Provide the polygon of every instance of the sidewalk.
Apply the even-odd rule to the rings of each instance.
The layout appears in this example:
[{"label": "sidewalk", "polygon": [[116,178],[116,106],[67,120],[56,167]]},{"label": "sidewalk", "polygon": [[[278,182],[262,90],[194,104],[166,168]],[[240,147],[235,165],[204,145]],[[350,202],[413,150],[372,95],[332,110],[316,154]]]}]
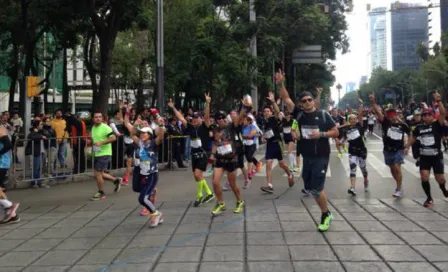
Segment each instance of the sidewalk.
[{"label": "sidewalk", "polygon": [[295,200],[271,199],[249,199],[244,216],[231,213],[235,203],[228,201],[228,210],[222,215],[214,218],[210,217],[211,203],[201,208],[193,208],[190,201],[167,201],[157,203],[164,215],[165,223],[154,229],[149,229],[147,223],[148,217],[141,217],[135,201],[128,201],[127,195],[97,202],[80,201],[76,204],[48,205],[34,205],[21,211],[22,223],[0,227],[0,271],[191,271],[298,271],[302,272],[309,271],[446,271],[448,267],[448,234],[446,230],[448,222],[448,203],[437,198],[434,210],[426,209],[411,199],[332,199],[330,208],[336,218],[329,232],[322,234],[316,231],[316,224],[320,218],[320,212],[313,199],[309,198]]}]

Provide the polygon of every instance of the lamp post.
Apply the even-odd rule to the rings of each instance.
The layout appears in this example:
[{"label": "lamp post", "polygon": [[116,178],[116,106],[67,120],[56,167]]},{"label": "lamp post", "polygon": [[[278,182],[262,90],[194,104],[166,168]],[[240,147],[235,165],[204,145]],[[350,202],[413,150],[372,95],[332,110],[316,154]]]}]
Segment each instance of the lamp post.
[{"label": "lamp post", "polygon": [[[253,106],[254,109],[258,109],[258,90],[257,86],[254,82],[256,78],[257,73],[256,69],[252,74],[251,87],[251,94]],[[249,50],[252,56],[257,57],[257,39],[256,35],[255,35],[251,38]],[[249,18],[251,23],[255,23],[256,19],[256,15],[254,7],[254,4],[255,0],[250,0],[249,3]],[[273,85],[273,89],[274,87],[276,85]]]},{"label": "lamp post", "polygon": [[157,62],[156,73],[157,95],[157,103],[159,112],[162,116],[164,113],[164,56],[164,41],[163,36],[164,38],[163,32],[164,28],[163,23],[163,0],[157,0]]}]

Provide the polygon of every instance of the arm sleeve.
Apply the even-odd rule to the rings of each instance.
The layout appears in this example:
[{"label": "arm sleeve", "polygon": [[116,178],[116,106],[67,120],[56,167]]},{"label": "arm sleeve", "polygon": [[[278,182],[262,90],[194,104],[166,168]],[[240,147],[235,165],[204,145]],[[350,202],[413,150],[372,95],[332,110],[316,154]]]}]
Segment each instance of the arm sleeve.
[{"label": "arm sleeve", "polygon": [[112,123],[109,125],[112,130],[115,134],[120,134],[115,124],[116,123]]},{"label": "arm sleeve", "polygon": [[8,152],[12,149],[12,145],[10,140],[8,136],[7,135],[3,135],[5,136],[0,137],[0,142],[4,143],[3,144],[3,148],[0,151],[0,155],[2,155]]}]

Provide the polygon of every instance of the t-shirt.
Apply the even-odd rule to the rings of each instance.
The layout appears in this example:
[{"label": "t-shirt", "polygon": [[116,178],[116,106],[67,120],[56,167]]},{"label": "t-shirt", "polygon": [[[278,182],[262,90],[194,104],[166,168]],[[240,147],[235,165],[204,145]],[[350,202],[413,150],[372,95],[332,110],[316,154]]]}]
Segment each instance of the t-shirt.
[{"label": "t-shirt", "polygon": [[[97,126],[95,124],[92,128],[91,135],[92,133],[92,144],[93,144],[107,140],[110,136],[114,135],[113,132],[112,128],[107,125],[103,123],[101,123],[101,124]],[[112,145],[113,144],[109,143],[108,144],[102,145],[98,147],[94,146],[92,148],[95,157],[106,156],[112,156]]]},{"label": "t-shirt", "polygon": [[368,125],[374,125],[376,120],[376,117],[373,115],[369,115],[368,118]]},{"label": "t-shirt", "polygon": [[190,136],[190,140],[191,152],[193,154],[200,153],[204,151],[210,152],[210,134],[209,136],[210,129],[211,128],[207,127],[205,123],[203,123],[197,127],[195,127],[191,124],[189,122],[185,131],[185,135],[189,135]]},{"label": "t-shirt", "polygon": [[267,141],[267,143],[269,143],[280,140],[281,139],[280,134],[280,121],[274,116],[272,116],[266,120],[264,135],[264,136]]},{"label": "t-shirt", "polygon": [[299,115],[301,117],[297,120],[300,132],[300,151],[303,157],[313,157],[317,156],[324,157],[329,157],[330,151],[330,146],[328,138],[310,139],[309,136],[312,132],[326,132],[333,128],[336,124],[328,113],[327,111],[317,110],[313,112],[307,113],[296,107],[294,110],[293,115],[296,119]]},{"label": "t-shirt", "polygon": [[252,130],[256,130],[256,127],[252,124],[250,124],[250,125],[242,127],[243,140],[243,144],[249,146],[253,145],[257,142],[255,142],[256,137],[255,136],[251,137],[247,137],[250,133]]},{"label": "t-shirt", "polygon": [[233,135],[234,135],[235,144],[236,150],[238,154],[244,153],[243,144],[243,138],[241,133],[242,131],[242,126],[240,125],[236,126],[232,123],[228,125],[231,127]]},{"label": "t-shirt", "polygon": [[136,165],[140,167],[140,174],[145,176],[158,172],[158,168],[157,151],[155,144],[153,141],[148,142],[150,143],[145,143],[141,141],[139,143],[139,152],[137,152],[136,157]]},{"label": "t-shirt", "polygon": [[215,156],[217,160],[230,160],[235,161],[237,157],[235,156],[237,153],[235,142],[235,137],[233,128],[233,124],[229,124],[223,128],[218,127],[213,130],[214,137],[217,148]]},{"label": "t-shirt", "polygon": [[291,132],[293,129],[293,122],[295,121],[294,119],[290,119],[289,122],[287,119],[283,119],[281,123],[282,124],[282,128],[284,140],[289,141],[290,141],[292,140],[292,136]]},{"label": "t-shirt", "polygon": [[337,126],[341,126],[343,125],[345,120],[342,116],[338,115],[339,116],[331,116],[332,119]]},{"label": "t-shirt", "polygon": [[442,154],[441,147],[441,141],[443,130],[443,128],[438,121],[434,121],[432,124],[428,125],[423,124],[423,123],[416,126],[413,132],[413,135],[416,139],[416,143],[419,147],[419,152],[420,156],[436,156]]},{"label": "t-shirt", "polygon": [[388,119],[384,118],[382,125],[384,151],[392,152],[396,152],[400,150],[403,150],[404,146],[404,133],[409,135],[410,131],[408,126],[404,123],[400,123],[392,124]]},{"label": "t-shirt", "polygon": [[355,126],[351,127],[350,126],[344,127],[343,132],[344,130],[344,136],[347,140],[349,144],[349,146],[348,150],[349,154],[357,156],[365,156],[367,153],[367,151],[364,140],[365,129],[358,122]]}]

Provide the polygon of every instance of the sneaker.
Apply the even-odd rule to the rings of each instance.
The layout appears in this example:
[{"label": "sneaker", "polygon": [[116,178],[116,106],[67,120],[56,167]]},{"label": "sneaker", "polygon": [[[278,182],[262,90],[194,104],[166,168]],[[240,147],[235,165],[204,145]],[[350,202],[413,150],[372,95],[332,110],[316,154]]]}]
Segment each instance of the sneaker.
[{"label": "sneaker", "polygon": [[322,214],[321,221],[319,225],[318,226],[318,231],[322,232],[326,232],[328,230],[333,219],[332,213],[328,211],[326,214]]},{"label": "sneaker", "polygon": [[114,187],[114,192],[117,193],[119,192],[121,188],[121,184],[123,180],[122,178],[118,178],[114,181],[115,189]]},{"label": "sneaker", "polygon": [[106,199],[106,195],[102,193],[98,192],[96,193],[95,194],[92,198],[91,196],[91,200],[93,201],[102,200]]},{"label": "sneaker", "polygon": [[244,209],[244,204],[245,204],[243,200],[239,200],[241,201],[237,201],[236,208],[234,209],[234,213],[242,213]]},{"label": "sneaker", "polygon": [[290,188],[294,186],[295,182],[294,181],[294,175],[290,174],[292,175],[288,176],[288,184]]},{"label": "sneaker", "polygon": [[0,225],[11,224],[15,223],[19,223],[20,221],[20,217],[17,215],[13,217],[6,221],[5,220],[1,221],[0,220]]},{"label": "sneaker", "polygon": [[154,188],[154,189],[151,194],[149,198],[152,203],[155,204],[155,202],[157,198],[157,192],[158,192],[157,188]]},{"label": "sneaker", "polygon": [[203,204],[207,204],[208,203],[214,199],[215,199],[215,195],[213,193],[209,195],[207,195],[207,196],[203,198]]},{"label": "sneaker", "polygon": [[395,197],[399,198],[403,196],[403,190],[396,189],[392,196]]},{"label": "sneaker", "polygon": [[150,214],[149,210],[145,208],[144,208],[140,211],[139,215],[140,213],[140,216],[146,216]]},{"label": "sneaker", "polygon": [[275,193],[274,192],[274,191],[273,187],[268,186],[264,186],[259,188],[264,192],[271,194]]},{"label": "sneaker", "polygon": [[338,153],[338,158],[342,158],[342,153]]},{"label": "sneaker", "polygon": [[369,181],[367,180],[365,181],[364,182],[364,191],[367,192],[369,191]]},{"label": "sneaker", "polygon": [[251,184],[251,180],[246,180],[243,187],[244,189],[248,189],[249,188]]},{"label": "sneaker", "polygon": [[256,171],[259,172],[262,170],[262,163],[260,162],[257,163],[257,167]]},{"label": "sneaker", "polygon": [[306,197],[311,195],[310,191],[305,189],[302,189],[301,191],[304,196],[306,196]]},{"label": "sneaker", "polygon": [[230,189],[229,185],[226,181],[226,183],[222,185],[222,190],[225,191],[229,191]]},{"label": "sneaker", "polygon": [[254,177],[255,173],[255,171],[253,170],[249,172],[248,175],[248,179],[250,179],[250,180]]},{"label": "sneaker", "polygon": [[348,191],[349,194],[353,196],[357,196],[355,195],[357,194],[355,189],[353,188],[349,188]]},{"label": "sneaker", "polygon": [[154,228],[158,226],[159,224],[163,223],[163,216],[161,212],[157,211],[153,214],[152,214],[150,219],[149,226],[150,228]]},{"label": "sneaker", "polygon": [[344,152],[347,153],[348,152],[348,148],[345,144],[343,147]]},{"label": "sneaker", "polygon": [[122,178],[121,186],[128,186],[129,184],[129,178],[123,177],[125,178]]},{"label": "sneaker", "polygon": [[427,208],[429,208],[433,206],[434,205],[434,201],[432,199],[428,199],[424,202],[423,206]]},{"label": "sneaker", "polygon": [[213,212],[211,212],[213,216],[216,216],[220,214],[224,211],[226,210],[226,206],[225,203],[220,203],[218,202],[215,207],[212,211]]},{"label": "sneaker", "polygon": [[200,207],[203,203],[204,205],[204,197],[199,197],[201,198],[196,199],[194,203],[194,207]]},{"label": "sneaker", "polygon": [[14,203],[11,207],[7,209],[5,216],[2,221],[2,222],[6,222],[10,220],[12,219],[10,218],[16,217],[16,212],[18,208],[21,205],[18,203]]},{"label": "sneaker", "polygon": [[300,173],[301,171],[300,167],[295,167],[293,170],[293,172]]}]

